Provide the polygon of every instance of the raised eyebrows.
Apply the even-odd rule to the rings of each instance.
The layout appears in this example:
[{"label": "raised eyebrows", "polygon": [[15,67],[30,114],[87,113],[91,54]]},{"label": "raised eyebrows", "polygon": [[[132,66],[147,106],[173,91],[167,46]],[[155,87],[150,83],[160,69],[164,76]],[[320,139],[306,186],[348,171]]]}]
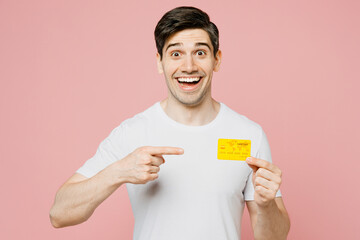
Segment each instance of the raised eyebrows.
[{"label": "raised eyebrows", "polygon": [[[195,47],[204,46],[206,46],[210,51],[211,49],[208,43],[204,42],[197,42],[196,44],[195,42]],[[171,47],[180,46],[184,45],[181,43],[173,43],[171,44],[170,44],[166,47],[165,52]]]}]

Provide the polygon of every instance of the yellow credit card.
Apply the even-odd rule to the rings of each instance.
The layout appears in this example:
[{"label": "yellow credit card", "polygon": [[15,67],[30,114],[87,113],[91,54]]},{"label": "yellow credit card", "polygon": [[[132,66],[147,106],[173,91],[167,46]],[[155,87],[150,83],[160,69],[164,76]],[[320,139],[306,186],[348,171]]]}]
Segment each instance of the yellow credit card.
[{"label": "yellow credit card", "polygon": [[218,147],[217,158],[220,160],[239,160],[244,161],[248,157],[250,157],[251,151],[251,140],[228,139],[227,139],[218,139]]}]

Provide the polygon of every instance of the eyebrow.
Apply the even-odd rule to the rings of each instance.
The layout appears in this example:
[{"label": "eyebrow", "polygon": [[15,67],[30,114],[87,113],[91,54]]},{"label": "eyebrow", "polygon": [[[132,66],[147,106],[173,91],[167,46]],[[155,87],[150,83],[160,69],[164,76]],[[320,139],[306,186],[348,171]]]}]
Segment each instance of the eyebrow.
[{"label": "eyebrow", "polygon": [[181,46],[183,44],[179,43],[172,43],[174,44],[169,44],[165,50],[165,52],[171,47],[177,46]]},{"label": "eyebrow", "polygon": [[210,50],[211,50],[210,46],[208,46],[210,45],[204,42],[199,42],[194,45],[197,47],[201,46],[205,46]]},{"label": "eyebrow", "polygon": [[[210,46],[208,46],[210,45],[204,42],[198,42],[194,45],[197,47],[201,46],[205,46],[210,50],[211,50]],[[165,52],[171,47],[184,45],[181,43],[171,43],[173,44],[169,44],[165,50]]]}]

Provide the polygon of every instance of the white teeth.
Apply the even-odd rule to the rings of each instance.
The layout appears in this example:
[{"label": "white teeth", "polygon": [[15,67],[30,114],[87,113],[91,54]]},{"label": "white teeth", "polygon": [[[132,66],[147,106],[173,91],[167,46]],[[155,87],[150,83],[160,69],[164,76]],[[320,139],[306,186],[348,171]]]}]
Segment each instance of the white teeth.
[{"label": "white teeth", "polygon": [[200,77],[194,77],[192,78],[178,78],[178,81],[181,82],[195,82],[200,80]]}]

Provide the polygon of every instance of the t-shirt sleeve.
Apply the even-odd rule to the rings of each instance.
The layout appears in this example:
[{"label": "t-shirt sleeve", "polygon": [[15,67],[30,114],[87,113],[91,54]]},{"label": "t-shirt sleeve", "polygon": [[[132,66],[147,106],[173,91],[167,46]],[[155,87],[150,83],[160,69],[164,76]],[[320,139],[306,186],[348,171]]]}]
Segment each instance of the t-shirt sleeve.
[{"label": "t-shirt sleeve", "polygon": [[113,129],[109,136],[101,142],[94,156],[86,161],[83,166],[82,166],[75,172],[79,173],[88,178],[92,177],[112,163],[125,157],[125,148],[124,143],[125,127],[123,122],[121,125]]},{"label": "t-shirt sleeve", "polygon": [[[254,157],[265,160],[267,161],[272,162],[270,147],[267,139],[266,135],[262,129],[261,131],[260,142],[258,150],[255,156]],[[251,169],[251,172],[248,177],[246,185],[244,192],[244,197],[245,201],[249,201],[254,200],[254,189],[253,185],[252,180],[253,171]],[[279,189],[277,193],[276,192],[276,197],[281,197],[281,193]]]}]

